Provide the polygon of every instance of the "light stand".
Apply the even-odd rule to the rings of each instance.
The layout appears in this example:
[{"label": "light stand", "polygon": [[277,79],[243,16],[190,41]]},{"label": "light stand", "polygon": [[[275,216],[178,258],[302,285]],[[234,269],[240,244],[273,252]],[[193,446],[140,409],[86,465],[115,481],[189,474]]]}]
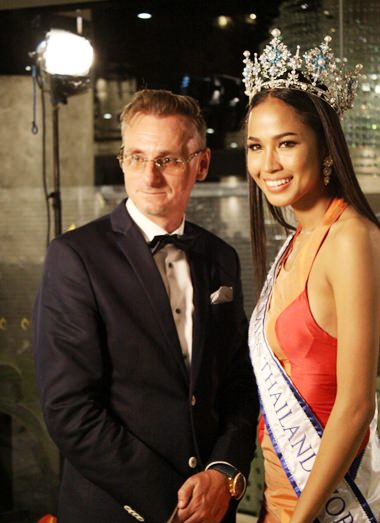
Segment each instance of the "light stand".
[{"label": "light stand", "polygon": [[50,195],[54,212],[55,236],[62,234],[62,205],[60,187],[61,184],[60,179],[60,169],[59,146],[59,104],[52,104],[53,130],[53,174],[54,190]]},{"label": "light stand", "polygon": [[93,49],[88,40],[79,35],[65,31],[53,29],[47,33],[45,40],[40,43],[35,52],[30,55],[35,59],[37,70],[38,82],[42,90],[49,90],[52,108],[53,132],[53,190],[46,198],[51,199],[54,212],[54,232],[57,237],[62,231],[62,215],[60,167],[59,142],[59,109],[61,104],[66,104],[68,97],[83,92],[88,89],[90,82],[89,74],[93,59]]}]

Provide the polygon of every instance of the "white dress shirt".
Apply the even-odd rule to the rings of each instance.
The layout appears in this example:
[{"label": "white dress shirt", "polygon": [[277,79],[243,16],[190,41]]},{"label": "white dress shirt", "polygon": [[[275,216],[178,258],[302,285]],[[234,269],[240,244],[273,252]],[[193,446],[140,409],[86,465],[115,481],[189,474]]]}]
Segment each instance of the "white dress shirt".
[{"label": "white dress shirt", "polygon": [[[185,363],[189,368],[191,361],[193,332],[193,313],[194,309],[193,300],[193,288],[191,279],[189,263],[185,252],[174,245],[170,244],[165,246],[155,253],[154,258],[158,269],[160,273],[168,295]],[[126,201],[126,207],[132,219],[140,229],[146,241],[149,242],[156,236],[168,233],[141,213],[130,198]],[[175,231],[169,234],[177,234],[182,235],[184,231],[184,218],[181,224]]]}]

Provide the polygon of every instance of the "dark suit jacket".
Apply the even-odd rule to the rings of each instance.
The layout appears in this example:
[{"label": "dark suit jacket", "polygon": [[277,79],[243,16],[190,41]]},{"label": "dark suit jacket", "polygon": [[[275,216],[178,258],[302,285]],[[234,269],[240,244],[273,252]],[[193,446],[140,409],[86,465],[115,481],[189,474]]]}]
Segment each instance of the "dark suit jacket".
[{"label": "dark suit jacket", "polygon": [[[257,407],[256,389],[247,348],[247,322],[243,309],[238,259],[234,250],[220,239],[194,224],[186,223],[186,232],[193,232],[197,238],[189,257],[194,293],[195,312],[191,372],[185,366],[167,294],[154,260],[139,230],[129,216],[123,201],[112,213],[54,240],[48,250],[42,283],[36,300],[34,319],[34,345],[38,387],[47,427],[65,459],[58,508],[59,523],[117,523],[141,520],[151,523],[165,523],[176,504],[177,491],[186,479],[213,460],[228,461],[247,475],[254,450]],[[209,295],[223,285],[233,287],[233,302],[211,305]]]}]

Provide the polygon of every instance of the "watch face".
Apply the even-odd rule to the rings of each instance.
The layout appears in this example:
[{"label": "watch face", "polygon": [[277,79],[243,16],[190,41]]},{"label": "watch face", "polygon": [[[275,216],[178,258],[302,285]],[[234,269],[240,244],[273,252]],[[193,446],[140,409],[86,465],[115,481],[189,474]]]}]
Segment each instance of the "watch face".
[{"label": "watch face", "polygon": [[238,499],[242,496],[245,490],[245,479],[243,475],[239,472],[233,479],[232,490],[232,495]]}]

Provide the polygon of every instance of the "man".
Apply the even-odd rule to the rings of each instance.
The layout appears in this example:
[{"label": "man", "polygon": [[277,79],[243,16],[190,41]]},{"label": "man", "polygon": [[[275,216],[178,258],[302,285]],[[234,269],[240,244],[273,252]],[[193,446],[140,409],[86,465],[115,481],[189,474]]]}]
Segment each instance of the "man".
[{"label": "man", "polygon": [[[184,213],[194,182],[206,179],[211,154],[206,145],[206,127],[198,105],[193,99],[165,91],[143,90],[125,108],[121,116],[123,145],[119,156],[128,196],[111,214],[61,236],[52,242],[48,251],[42,284],[36,301],[34,322],[37,380],[47,426],[64,458],[58,513],[58,523],[117,523],[137,521],[164,523],[169,520],[213,523],[235,521],[236,499],[242,496],[254,449],[256,420],[258,408],[255,385],[247,347],[247,324],[243,309],[238,259],[234,250],[221,240],[198,226],[184,221]],[[160,243],[155,237],[168,234],[182,244]]]}]

